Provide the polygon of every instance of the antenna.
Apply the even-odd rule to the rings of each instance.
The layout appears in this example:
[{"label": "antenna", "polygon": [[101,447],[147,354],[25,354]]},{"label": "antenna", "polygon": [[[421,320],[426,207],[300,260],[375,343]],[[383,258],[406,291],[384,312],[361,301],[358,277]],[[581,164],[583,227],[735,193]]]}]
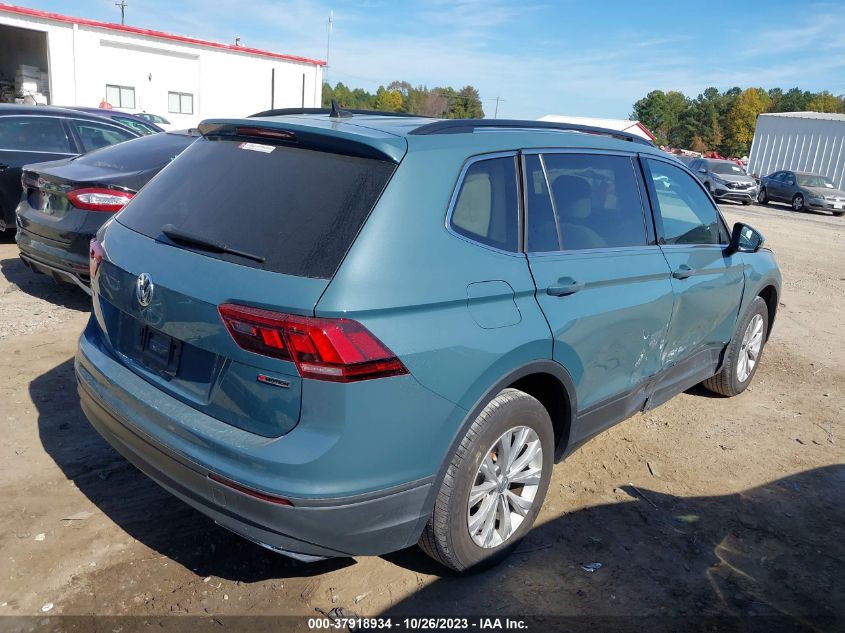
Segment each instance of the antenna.
[{"label": "antenna", "polygon": [[121,0],[119,3],[115,2],[115,6],[119,7],[121,12],[121,25],[125,25],[125,8],[129,5],[124,1],[126,0]]},{"label": "antenna", "polygon": [[344,110],[340,107],[335,99],[332,99],[331,104],[331,111],[329,115],[330,118],[336,118],[336,119],[352,117],[352,113],[346,110]]},{"label": "antenna", "polygon": [[323,77],[324,83],[329,83],[328,78],[329,65],[330,55],[330,49],[331,37],[333,26],[333,10],[331,10],[327,26],[327,43],[326,62]]}]

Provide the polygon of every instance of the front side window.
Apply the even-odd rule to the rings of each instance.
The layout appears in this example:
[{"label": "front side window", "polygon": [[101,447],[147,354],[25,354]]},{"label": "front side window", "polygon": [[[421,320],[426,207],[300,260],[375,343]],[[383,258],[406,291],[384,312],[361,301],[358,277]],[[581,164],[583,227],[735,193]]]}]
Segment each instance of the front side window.
[{"label": "front side window", "polygon": [[169,92],[168,95],[168,111],[172,113],[187,114],[193,114],[193,95],[189,93]]},{"label": "front side window", "polygon": [[115,126],[111,126],[91,121],[81,121],[77,120],[72,122],[82,144],[83,151],[86,153],[104,147],[125,141],[136,137],[129,132],[121,129]]},{"label": "front side window", "polygon": [[22,151],[65,153],[72,153],[68,137],[60,120],[54,117],[40,116],[25,117],[21,116],[0,117],[0,149],[12,149]]},{"label": "front side window", "polygon": [[546,154],[541,158],[532,155],[526,156],[527,248],[529,252],[570,251],[603,248],[645,246],[647,241],[642,202],[631,157],[572,153],[574,154]]},{"label": "front side window", "polygon": [[135,109],[135,91],[133,87],[106,84],[106,101],[114,107]]},{"label": "front side window", "polygon": [[662,220],[665,244],[723,244],[727,242],[726,232],[720,220],[716,209],[697,181],[680,169],[662,161],[648,159],[647,163],[655,192],[657,206]]},{"label": "front side window", "polygon": [[517,179],[514,156],[479,160],[469,166],[465,173],[451,213],[450,226],[457,233],[483,244],[502,250],[515,252],[519,250],[519,232],[518,217],[519,211]]}]

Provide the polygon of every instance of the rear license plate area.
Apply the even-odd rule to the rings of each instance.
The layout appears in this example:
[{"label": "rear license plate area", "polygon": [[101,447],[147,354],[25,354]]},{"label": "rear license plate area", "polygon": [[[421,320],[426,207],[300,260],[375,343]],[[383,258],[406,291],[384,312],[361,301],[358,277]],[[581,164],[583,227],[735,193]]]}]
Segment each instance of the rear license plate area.
[{"label": "rear license plate area", "polygon": [[148,326],[140,326],[137,333],[135,343],[135,358],[148,369],[169,380],[176,376],[181,358],[182,350],[182,342]]}]

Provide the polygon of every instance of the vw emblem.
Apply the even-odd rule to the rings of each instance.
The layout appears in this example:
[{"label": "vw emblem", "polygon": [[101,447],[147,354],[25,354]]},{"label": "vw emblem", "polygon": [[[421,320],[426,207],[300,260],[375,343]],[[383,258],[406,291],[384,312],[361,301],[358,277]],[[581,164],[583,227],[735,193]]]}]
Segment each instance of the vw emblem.
[{"label": "vw emblem", "polygon": [[149,306],[152,300],[154,289],[154,285],[151,276],[147,273],[143,273],[137,278],[135,291],[138,302],[143,308]]}]

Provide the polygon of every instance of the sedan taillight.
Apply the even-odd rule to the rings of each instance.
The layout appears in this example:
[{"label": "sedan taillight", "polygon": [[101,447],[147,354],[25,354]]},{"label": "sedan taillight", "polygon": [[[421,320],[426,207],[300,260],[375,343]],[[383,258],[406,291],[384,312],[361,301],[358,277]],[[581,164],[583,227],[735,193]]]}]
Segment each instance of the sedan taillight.
[{"label": "sedan taillight", "polygon": [[402,362],[380,341],[361,324],[349,319],[333,319],[298,316],[233,304],[224,304],[219,307],[220,315],[236,343],[242,348],[255,353],[294,362],[301,376],[314,379],[338,382],[351,382],[383,377],[400,375],[409,373]]},{"label": "sedan taillight", "polygon": [[83,188],[70,191],[66,194],[71,203],[77,208],[85,210],[104,212],[116,212],[120,210],[134,197],[134,193],[108,189],[104,188]]}]

